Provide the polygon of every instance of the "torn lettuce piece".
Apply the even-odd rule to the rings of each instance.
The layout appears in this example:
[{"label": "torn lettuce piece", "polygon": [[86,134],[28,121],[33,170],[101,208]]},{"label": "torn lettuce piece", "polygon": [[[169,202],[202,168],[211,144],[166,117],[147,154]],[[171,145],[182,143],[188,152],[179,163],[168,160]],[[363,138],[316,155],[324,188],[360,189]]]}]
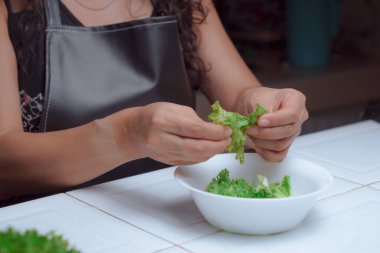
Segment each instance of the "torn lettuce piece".
[{"label": "torn lettuce piece", "polygon": [[237,197],[248,198],[282,198],[291,196],[290,176],[284,176],[281,182],[277,182],[269,183],[266,177],[261,175],[257,175],[257,179],[251,184],[245,178],[231,179],[230,177],[228,169],[225,168],[219,172],[217,176],[209,183],[205,190],[208,192],[221,195]]},{"label": "torn lettuce piece", "polygon": [[244,147],[247,140],[246,131],[248,128],[257,123],[258,118],[264,114],[268,112],[263,106],[258,103],[256,105],[256,111],[250,114],[246,117],[238,113],[234,112],[230,112],[223,109],[218,100],[211,106],[212,110],[208,117],[215,124],[224,125],[229,126],[232,130],[231,143],[227,149],[228,153],[236,153],[236,159],[240,159],[239,160],[242,165],[244,162]]},{"label": "torn lettuce piece", "polygon": [[281,182],[272,183],[270,186],[274,198],[278,198],[287,197],[291,195],[290,177],[288,176],[284,176]]},{"label": "torn lettuce piece", "polygon": [[29,229],[22,231],[17,230],[9,226],[8,230],[0,231],[0,252],[3,253],[69,253],[81,253],[74,248],[69,246],[69,242],[61,235],[57,234],[53,231],[43,234],[39,232],[35,229]]},{"label": "torn lettuce piece", "polygon": [[230,179],[229,172],[227,169],[223,169],[215,178],[212,179],[211,183],[207,186],[206,191],[217,194],[221,195],[230,196],[250,198],[252,190],[251,188],[252,186],[244,179]]}]

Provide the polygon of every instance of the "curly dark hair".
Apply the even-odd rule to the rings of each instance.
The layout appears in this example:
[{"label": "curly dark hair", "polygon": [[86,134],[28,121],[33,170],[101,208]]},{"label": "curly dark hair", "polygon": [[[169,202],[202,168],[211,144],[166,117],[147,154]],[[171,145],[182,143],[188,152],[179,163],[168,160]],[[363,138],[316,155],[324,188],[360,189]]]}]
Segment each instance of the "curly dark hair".
[{"label": "curly dark hair", "polygon": [[[202,0],[151,0],[152,3],[157,13],[162,16],[165,15],[172,15],[177,16],[178,21],[180,41],[182,46],[185,64],[190,81],[193,86],[197,87],[202,79],[207,70],[204,63],[197,53],[198,49],[198,40],[196,32],[196,25],[201,24],[207,17],[208,11],[202,4]],[[30,15],[25,15],[17,25],[17,36],[20,38],[19,43],[21,43],[20,48],[24,49],[16,53],[18,59],[33,59],[35,53],[30,47],[29,43],[32,38],[27,38],[26,35],[30,36],[37,35],[45,26],[45,16],[43,8],[43,0],[23,0],[26,8],[31,11]],[[21,71],[26,72],[27,62],[20,63],[18,60]]]},{"label": "curly dark hair", "polygon": [[194,24],[199,24],[203,23],[207,16],[208,10],[203,7],[202,0],[159,0],[155,1],[151,0],[155,7],[157,12],[161,15],[174,15],[178,17],[180,39],[183,50],[184,60],[190,80],[193,86],[197,86],[200,82],[207,70],[204,63],[197,53],[198,47],[198,40],[195,30]]}]

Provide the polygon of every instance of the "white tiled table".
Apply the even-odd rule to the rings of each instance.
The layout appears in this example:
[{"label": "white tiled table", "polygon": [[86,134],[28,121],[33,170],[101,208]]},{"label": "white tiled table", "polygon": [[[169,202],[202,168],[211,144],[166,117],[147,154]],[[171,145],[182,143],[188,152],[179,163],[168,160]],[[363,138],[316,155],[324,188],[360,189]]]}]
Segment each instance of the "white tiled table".
[{"label": "white tiled table", "polygon": [[[173,180],[174,167],[70,192],[6,208],[0,209],[0,228],[10,224],[23,229],[31,226],[43,230],[54,229],[61,232],[84,252],[122,252],[201,253],[248,253],[255,252],[278,253],[317,252],[329,253],[380,252],[380,124],[373,121],[363,122],[302,136],[296,140],[289,154],[319,163],[330,171],[335,177],[334,184],[325,194],[321,196],[311,212],[300,226],[289,232],[267,236],[248,236],[229,233],[217,230],[205,222],[192,200],[189,192]],[[72,228],[77,226],[79,231]],[[94,240],[88,238],[100,238]]]},{"label": "white tiled table", "polygon": [[4,230],[10,226],[21,231],[28,229],[36,229],[41,233],[45,234],[53,229],[58,234],[64,235],[64,238],[70,241],[71,245],[83,252],[100,253],[151,252],[175,246],[174,245],[134,226],[113,217],[65,194],[56,195],[0,209],[0,229]]},{"label": "white tiled table", "polygon": [[298,156],[320,164],[329,170],[334,176],[364,185],[380,181],[380,124],[374,121],[365,121],[363,122],[349,125],[315,133],[306,135],[297,139],[292,147],[291,153]]}]

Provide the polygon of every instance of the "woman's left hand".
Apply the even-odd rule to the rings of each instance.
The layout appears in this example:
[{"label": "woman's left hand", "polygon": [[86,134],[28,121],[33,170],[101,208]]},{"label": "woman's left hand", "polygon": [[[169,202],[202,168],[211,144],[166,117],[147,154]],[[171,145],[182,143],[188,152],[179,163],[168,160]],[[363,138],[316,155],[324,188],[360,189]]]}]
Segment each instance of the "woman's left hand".
[{"label": "woman's left hand", "polygon": [[[249,140],[247,146],[256,150],[264,159],[272,161],[279,161],[283,160],[287,153],[292,142],[300,133],[302,123],[309,117],[305,105],[305,96],[301,93],[293,89],[274,89],[262,87],[251,71],[243,60],[226,33],[218,16],[212,0],[206,0],[201,2],[208,10],[208,15],[206,21],[199,25],[199,29],[194,29],[199,37],[199,47],[198,54],[205,64],[208,70],[200,85],[201,90],[204,92],[210,101],[220,100],[223,107],[229,111],[235,111],[245,115],[255,111],[257,102],[261,104],[270,112],[259,118],[258,126],[248,129]],[[223,51],[223,57],[220,56]]]},{"label": "woman's left hand", "polygon": [[238,111],[245,115],[254,112],[256,108],[256,103],[262,104],[269,112],[260,117],[256,125],[247,130],[247,134],[249,138],[247,142],[247,147],[255,149],[258,154],[268,161],[278,162],[284,159],[293,141],[301,132],[301,126],[308,117],[308,113],[305,106],[306,97],[300,92],[293,89],[275,89],[264,87],[255,87],[245,91],[241,96],[236,105]]}]

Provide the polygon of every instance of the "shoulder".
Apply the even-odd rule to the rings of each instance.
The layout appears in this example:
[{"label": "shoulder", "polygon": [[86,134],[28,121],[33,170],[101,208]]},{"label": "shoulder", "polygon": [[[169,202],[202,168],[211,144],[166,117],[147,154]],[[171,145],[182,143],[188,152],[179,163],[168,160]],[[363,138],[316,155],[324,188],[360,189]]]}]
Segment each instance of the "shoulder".
[{"label": "shoulder", "polygon": [[2,21],[7,22],[8,16],[8,12],[6,7],[5,2],[4,0],[0,0],[0,21],[2,22],[4,22]]},{"label": "shoulder", "polygon": [[0,0],[0,31],[5,30],[3,29],[7,27],[8,19],[8,13],[7,8],[5,4],[4,0]]},{"label": "shoulder", "polygon": [[200,0],[199,3],[200,4],[204,7],[202,8],[208,9],[206,10],[213,9],[215,8],[214,3],[214,1],[212,0]]},{"label": "shoulder", "polygon": [[2,0],[0,0],[0,52],[1,50],[0,55],[3,55],[4,52],[3,51],[7,44],[10,39],[10,37],[8,27],[8,13],[7,8],[4,1]]},{"label": "shoulder", "polygon": [[214,5],[214,1],[212,0],[203,0],[201,1],[203,5],[209,7]]}]

